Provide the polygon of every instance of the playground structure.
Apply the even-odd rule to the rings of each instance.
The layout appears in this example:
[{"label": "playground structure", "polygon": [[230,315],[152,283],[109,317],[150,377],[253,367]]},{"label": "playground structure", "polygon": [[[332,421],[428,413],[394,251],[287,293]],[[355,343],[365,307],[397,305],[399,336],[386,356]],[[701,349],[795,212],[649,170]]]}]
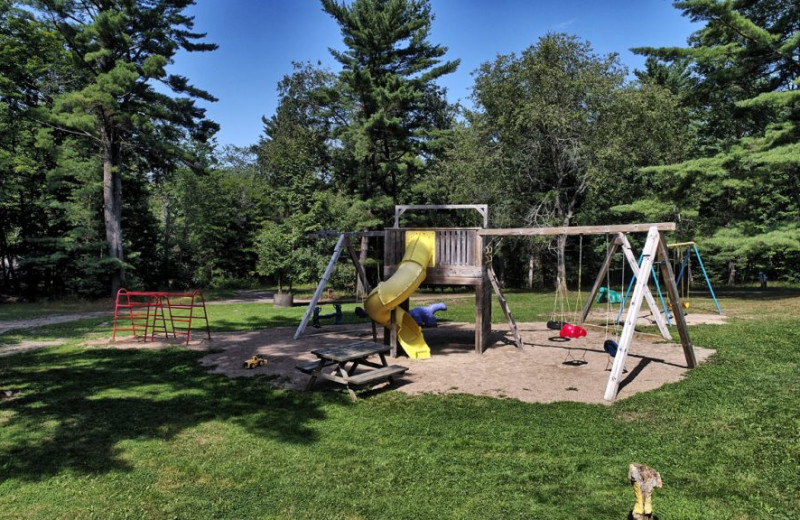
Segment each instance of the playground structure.
[{"label": "playground structure", "polygon": [[[133,338],[138,339],[154,341],[156,333],[163,334],[165,338],[184,336],[188,345],[192,331],[205,330],[207,339],[211,339],[205,300],[202,291],[194,291],[190,293],[146,291],[131,291],[121,288],[116,294],[112,339],[116,342],[117,332],[130,332]],[[202,322],[199,327],[195,322]]]},{"label": "playground structure", "polygon": [[[507,319],[516,347],[522,350],[523,344],[516,323],[492,268],[491,241],[497,237],[550,236],[565,235],[615,235],[603,264],[576,325],[582,325],[598,293],[616,250],[621,247],[625,258],[636,278],[623,329],[618,342],[605,396],[609,402],[615,399],[641,305],[645,301],[653,312],[661,334],[665,339],[672,340],[667,325],[647,285],[658,264],[673,308],[681,308],[682,304],[662,232],[675,230],[675,223],[525,228],[488,228],[488,207],[484,205],[438,205],[422,206],[400,205],[395,207],[394,227],[383,231],[340,233],[331,259],[294,337],[298,339],[304,332],[316,304],[342,251],[346,249],[356,268],[358,275],[368,292],[365,308],[372,319],[384,326],[391,356],[397,357],[399,345],[412,358],[430,357],[430,350],[425,342],[421,329],[408,314],[409,298],[423,282],[428,285],[457,285],[475,287],[475,353],[482,354],[488,345],[491,328],[491,293],[495,293]],[[400,218],[407,210],[450,210],[464,209],[477,211],[483,218],[483,227],[467,228],[400,228]],[[350,241],[351,237],[383,237],[384,267],[384,281],[371,291],[366,276]],[[683,313],[674,314],[688,368],[694,368],[697,364]],[[647,238],[638,263],[626,234],[647,232]],[[579,327],[571,329],[573,335],[580,337]]]},{"label": "playground structure", "polygon": [[[400,205],[395,208],[395,227],[382,231],[340,233],[334,252],[306,313],[295,334],[295,340],[303,334],[313,311],[313,307],[323,291],[331,272],[342,251],[346,250],[356,267],[357,272],[369,294],[365,302],[365,309],[372,319],[384,326],[393,357],[397,356],[399,346],[412,358],[426,358],[431,354],[419,326],[408,314],[409,298],[423,282],[428,285],[461,285],[475,288],[476,314],[475,352],[481,354],[488,344],[491,320],[491,295],[494,290],[506,315],[517,348],[524,347],[516,325],[493,270],[490,257],[484,257],[486,239],[480,234],[488,223],[488,205],[452,205],[430,206]],[[424,229],[399,227],[400,217],[408,210],[461,210],[476,210],[482,217],[484,228],[442,228]],[[363,236],[383,238],[384,282],[372,291],[349,239]]]},{"label": "playground structure", "polygon": [[[722,310],[715,294],[703,262],[699,251],[695,242],[687,242],[668,244],[668,249],[675,249],[678,257],[682,258],[680,270],[676,279],[676,283],[681,287],[684,274],[686,274],[685,284],[684,301],[685,306],[688,306],[689,286],[691,282],[692,271],[691,266],[691,258],[693,253],[700,268],[713,301],[718,314],[722,315]],[[681,254],[681,248],[685,248],[685,252]]]},{"label": "playground structure", "polygon": [[425,327],[438,327],[438,322],[435,313],[441,311],[447,311],[447,304],[440,302],[426,306],[413,308],[409,313],[420,326]]}]

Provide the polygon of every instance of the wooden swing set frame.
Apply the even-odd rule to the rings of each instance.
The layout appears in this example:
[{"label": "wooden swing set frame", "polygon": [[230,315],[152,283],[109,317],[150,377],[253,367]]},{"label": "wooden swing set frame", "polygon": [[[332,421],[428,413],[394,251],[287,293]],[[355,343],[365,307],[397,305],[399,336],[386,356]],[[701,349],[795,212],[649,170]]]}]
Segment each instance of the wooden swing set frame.
[{"label": "wooden swing set frame", "polygon": [[[659,265],[673,309],[682,309],[682,304],[666,243],[661,233],[675,231],[677,224],[670,222],[617,225],[519,228],[488,228],[488,209],[486,205],[441,205],[437,206],[396,206],[394,228],[384,231],[333,233],[327,236],[339,236],[333,255],[294,337],[298,339],[303,334],[313,309],[341,253],[346,251],[356,267],[358,275],[369,291],[366,274],[356,255],[350,239],[363,236],[384,237],[385,276],[392,274],[390,259],[397,255],[397,245],[389,238],[392,233],[403,231],[399,226],[400,218],[406,210],[451,209],[469,209],[478,211],[483,218],[483,228],[465,228],[456,232],[468,235],[476,254],[469,254],[471,265],[445,268],[433,273],[429,281],[438,284],[464,284],[476,286],[476,353],[482,353],[490,331],[491,315],[490,296],[494,289],[508,320],[516,345],[521,348],[522,344],[513,318],[491,267],[491,261],[483,262],[483,256],[491,240],[496,237],[603,235],[615,235],[614,239],[608,248],[604,261],[579,317],[579,325],[584,322],[618,248],[622,249],[625,258],[636,278],[636,282],[605,393],[605,400],[613,401],[616,397],[642,303],[647,301],[663,338],[672,339],[660,310],[648,288],[648,284],[655,265]],[[675,321],[688,367],[695,368],[697,363],[685,318],[681,312],[674,312]],[[648,233],[641,255],[641,263],[637,262],[626,233]],[[453,233],[448,227],[435,230],[443,234]]]},{"label": "wooden swing set frame", "polygon": [[[657,263],[660,267],[661,271],[673,309],[682,309],[682,303],[670,260],[667,246],[661,232],[676,230],[676,223],[650,223],[623,225],[493,229],[485,229],[478,232],[483,236],[534,236],[614,234],[615,238],[609,246],[604,261],[587,299],[578,321],[582,325],[588,315],[595,298],[606,276],[616,250],[621,247],[627,263],[637,279],[627,312],[604,397],[608,401],[613,401],[616,397],[641,306],[643,302],[647,302],[663,337],[668,340],[672,338],[660,310],[648,288],[648,283]],[[696,358],[685,319],[681,312],[675,312],[674,316],[688,368],[693,368],[697,366]],[[636,259],[626,233],[648,232],[644,247],[641,253],[641,265]]]}]

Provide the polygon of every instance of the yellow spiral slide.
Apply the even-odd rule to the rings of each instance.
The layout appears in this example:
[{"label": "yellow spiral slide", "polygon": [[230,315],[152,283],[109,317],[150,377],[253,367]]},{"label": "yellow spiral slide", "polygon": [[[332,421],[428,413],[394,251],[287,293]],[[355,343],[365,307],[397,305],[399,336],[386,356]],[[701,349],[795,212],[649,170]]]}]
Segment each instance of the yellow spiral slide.
[{"label": "yellow spiral slide", "polygon": [[391,326],[391,311],[395,308],[398,327],[398,339],[400,344],[411,359],[423,359],[430,358],[430,349],[424,339],[421,328],[408,313],[398,306],[413,294],[426,277],[426,269],[434,263],[435,233],[426,231],[408,231],[405,238],[405,253],[396,271],[389,279],[382,282],[368,295],[364,305],[366,311],[373,320],[387,328]]}]

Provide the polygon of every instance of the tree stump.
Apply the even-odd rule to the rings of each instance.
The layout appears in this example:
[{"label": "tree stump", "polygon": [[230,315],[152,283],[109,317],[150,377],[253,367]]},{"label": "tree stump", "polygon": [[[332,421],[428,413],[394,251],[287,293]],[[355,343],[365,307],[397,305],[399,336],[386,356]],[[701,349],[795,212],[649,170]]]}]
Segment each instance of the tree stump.
[{"label": "tree stump", "polygon": [[653,488],[662,488],[662,481],[659,473],[651,467],[633,463],[629,465],[628,476],[634,490],[636,501],[630,516],[634,520],[653,520],[652,505],[652,494]]}]

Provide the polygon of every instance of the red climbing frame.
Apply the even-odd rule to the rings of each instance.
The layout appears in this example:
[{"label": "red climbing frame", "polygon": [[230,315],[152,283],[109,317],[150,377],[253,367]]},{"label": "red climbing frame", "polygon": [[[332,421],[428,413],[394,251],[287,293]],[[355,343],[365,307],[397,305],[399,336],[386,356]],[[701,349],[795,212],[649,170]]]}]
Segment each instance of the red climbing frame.
[{"label": "red climbing frame", "polygon": [[[205,302],[204,297],[201,291],[195,291],[190,293],[161,293],[166,300],[168,312],[169,313],[173,336],[180,335],[185,335],[187,345],[189,342],[194,320],[204,322],[204,326],[207,337],[207,339],[211,339]],[[195,330],[199,327],[194,327]]]},{"label": "red climbing frame", "polygon": [[158,293],[129,291],[120,288],[116,296],[116,300],[112,341],[116,341],[117,332],[131,332],[134,338],[142,338],[146,342],[149,334],[152,342],[157,328],[168,338],[168,333],[162,298],[158,298]]},{"label": "red climbing frame", "polygon": [[211,339],[204,297],[200,290],[188,293],[152,292],[138,292],[121,289],[117,293],[116,300],[112,341],[116,340],[117,332],[131,332],[134,338],[142,338],[146,343],[149,333],[150,341],[154,341],[155,332],[163,333],[166,338],[183,335],[186,339],[188,345],[192,330],[197,330],[199,326],[193,326],[195,321],[205,322],[199,328],[205,330],[208,339]]}]

